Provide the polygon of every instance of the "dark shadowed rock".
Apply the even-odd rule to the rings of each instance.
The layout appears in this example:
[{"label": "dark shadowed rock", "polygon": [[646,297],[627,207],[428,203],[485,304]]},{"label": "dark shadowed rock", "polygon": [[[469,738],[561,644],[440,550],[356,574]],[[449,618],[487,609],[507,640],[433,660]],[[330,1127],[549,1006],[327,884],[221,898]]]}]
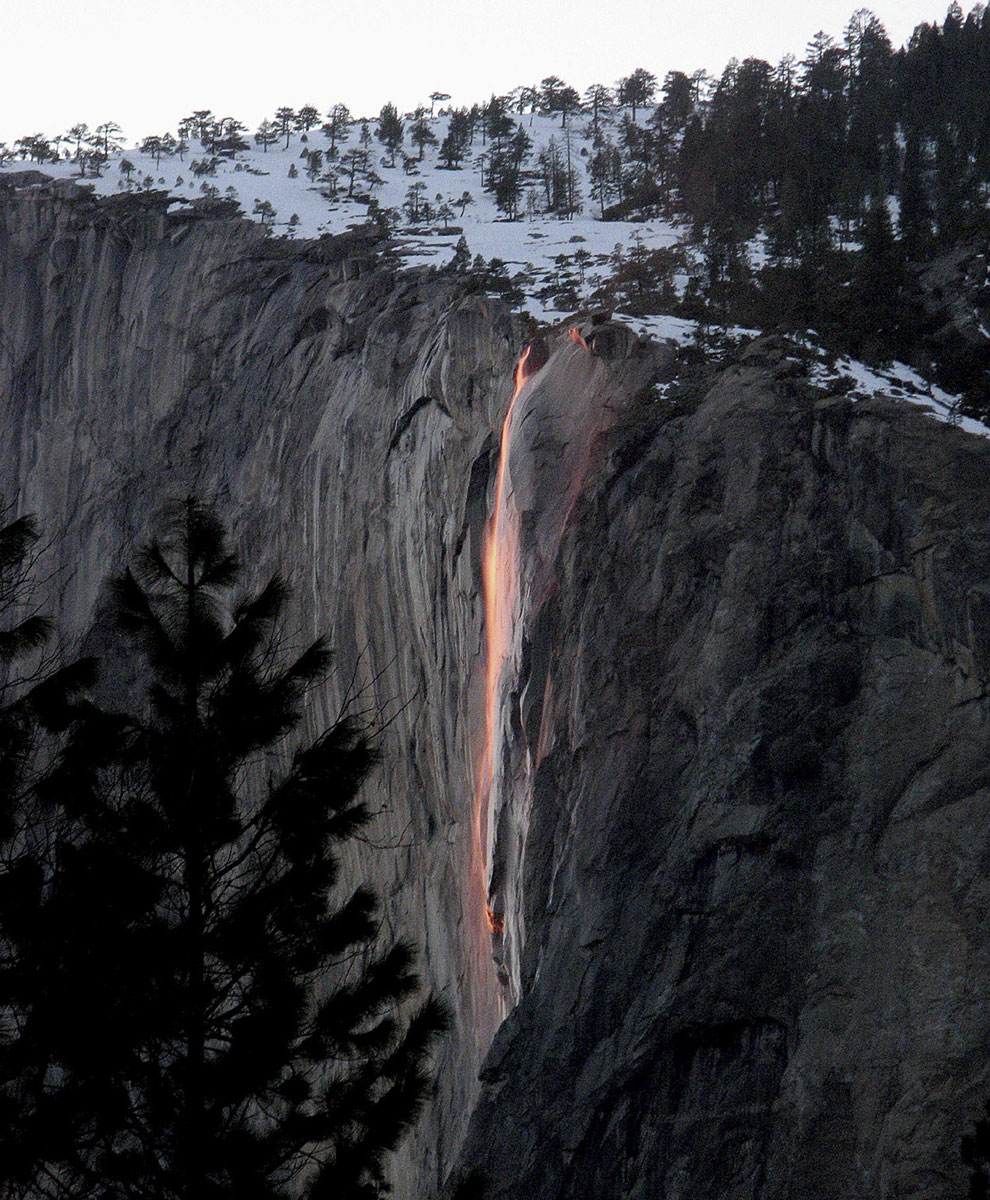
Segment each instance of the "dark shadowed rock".
[{"label": "dark shadowed rock", "polygon": [[0,174],[0,188],[16,188],[27,187],[52,182],[53,176],[36,169],[30,168],[19,171],[6,171]]},{"label": "dark shadowed rock", "polygon": [[990,1090],[990,925],[990,763],[987,720],[990,445],[885,402],[820,401],[787,378],[779,348],[767,341],[726,372],[690,417],[666,421],[661,406],[636,410],[611,435],[612,456],[588,481],[558,555],[559,583],[539,619],[555,647],[523,864],[521,998],[496,1035],[462,1161],[485,1177],[489,1196],[727,1198],[947,1196],[964,1192],[957,1145]]}]

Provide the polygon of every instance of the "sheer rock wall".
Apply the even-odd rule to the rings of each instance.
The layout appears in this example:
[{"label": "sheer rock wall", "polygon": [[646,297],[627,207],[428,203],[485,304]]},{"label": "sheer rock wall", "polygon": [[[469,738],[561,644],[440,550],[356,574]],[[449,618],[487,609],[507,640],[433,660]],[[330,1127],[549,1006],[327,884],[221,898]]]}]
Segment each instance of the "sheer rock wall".
[{"label": "sheer rock wall", "polygon": [[481,556],[500,428],[523,331],[499,306],[433,274],[396,275],[364,234],[309,245],[265,242],[254,225],[227,216],[171,217],[155,202],[96,202],[66,187],[0,192],[0,489],[9,503],[40,514],[67,630],[112,658],[115,648],[98,614],[103,581],[145,532],[161,499],[191,490],[219,504],[256,582],[279,567],[296,583],[298,636],[330,630],[341,671],[309,716],[315,729],[347,699],[384,715],[384,763],[373,785],[384,812],[355,862],[385,893],[388,929],[421,942],[427,974],[455,1010],[436,1100],[396,1170],[399,1197],[436,1195],[450,1166],[480,1173],[492,1199],[609,1196],[727,1200],[946,1197],[965,1191],[957,1146],[990,1093],[990,765],[986,684],[990,669],[990,446],[902,406],[812,393],[786,349],[764,340],[729,365],[699,403],[676,409],[629,382],[609,431],[601,434],[562,532],[551,539],[553,584],[521,620],[518,661],[500,699],[508,737],[536,748],[512,828],[525,853],[506,856],[517,929],[513,990],[497,980],[474,835],[479,739],[484,720]]},{"label": "sheer rock wall", "polygon": [[554,689],[543,723],[521,890],[526,932],[518,1004],[495,1036],[462,1161],[485,1179],[489,1198],[622,1196],[634,1200],[765,1200],[964,1195],[958,1143],[990,1096],[990,764],[986,683],[990,669],[990,445],[898,405],[815,396],[795,376],[801,366],[769,341],[753,345],[688,415],[664,421],[654,407],[637,410],[611,434],[602,467],[589,479],[559,551],[560,582],[539,621],[552,634]]},{"label": "sheer rock wall", "polygon": [[266,241],[255,224],[229,216],[172,217],[154,202],[97,203],[73,187],[0,192],[0,493],[22,511],[35,512],[52,543],[42,568],[56,581],[65,631],[113,663],[121,657],[98,615],[104,581],[148,532],[161,501],[191,492],[218,504],[255,585],[279,569],[295,587],[292,635],[298,640],[328,632],[339,663],[330,690],[311,707],[311,732],[323,727],[345,704],[374,716],[382,730],[383,763],[371,784],[372,806],[384,810],[355,856],[354,872],[370,875],[384,899],[387,933],[419,944],[426,975],[454,1009],[454,1033],[442,1053],[440,1094],[397,1167],[396,1195],[412,1198],[437,1192],[478,1089],[476,1074],[501,1010],[479,875],[472,876],[475,743],[483,662],[478,579],[494,428],[507,401],[521,332],[498,304],[425,274],[397,277],[369,234],[304,245]]}]

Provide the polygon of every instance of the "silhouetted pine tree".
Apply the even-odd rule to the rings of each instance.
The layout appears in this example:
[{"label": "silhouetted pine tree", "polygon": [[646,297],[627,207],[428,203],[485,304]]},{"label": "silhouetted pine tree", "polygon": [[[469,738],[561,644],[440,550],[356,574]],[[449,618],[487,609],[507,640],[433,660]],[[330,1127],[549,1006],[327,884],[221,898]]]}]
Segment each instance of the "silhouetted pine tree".
[{"label": "silhouetted pine tree", "polygon": [[408,945],[378,946],[375,896],[366,888],[338,897],[338,845],[370,819],[358,791],[375,755],[355,722],[343,718],[289,759],[283,747],[300,720],[305,695],[325,678],[330,656],[321,640],[286,662],[279,646],[286,587],[278,577],[237,605],[230,597],[241,571],[215,515],[191,499],[169,509],[161,530],[114,585],[114,615],[148,687],[129,713],[84,712],[40,796],[58,822],[56,844],[28,858],[19,911],[3,911],[2,1078],[0,1082],[0,1195],[105,1200],[266,1200],[290,1195],[372,1198],[383,1193],[385,1160],[408,1129],[427,1091],[426,1057],[445,1020],[439,1004],[410,1000],[419,987]]},{"label": "silhouetted pine tree", "polygon": [[395,156],[402,146],[404,137],[404,125],[394,105],[387,102],[382,108],[379,115],[376,135],[388,151],[390,162],[394,165]]},{"label": "silhouetted pine tree", "polygon": [[908,257],[917,260],[922,259],[929,249],[932,238],[932,210],[929,203],[924,178],[925,166],[922,148],[917,135],[911,135],[907,138],[901,174],[899,222],[899,231]]},{"label": "silhouetted pine tree", "polygon": [[952,124],[948,124],[937,136],[935,162],[936,219],[938,240],[944,246],[952,246],[972,228],[979,203],[976,181],[969,169],[969,164],[960,130]]},{"label": "silhouetted pine tree", "polygon": [[868,359],[885,357],[893,347],[904,353],[903,325],[909,315],[904,293],[906,280],[902,245],[896,240],[889,211],[884,201],[878,200],[872,203],[861,224],[860,233],[862,245],[852,276],[846,316],[853,348]]},{"label": "silhouetted pine tree", "polygon": [[52,648],[53,626],[39,608],[44,581],[36,578],[38,532],[33,518],[23,515],[0,526],[0,1082],[0,1194],[19,1194],[17,1185],[29,1179],[29,1153],[14,1133],[30,1090],[45,1086],[45,1064],[25,1059],[24,1022],[34,1014],[36,1000],[29,977],[22,970],[17,951],[38,931],[33,919],[46,852],[58,828],[36,801],[37,789],[42,786],[56,745],[52,738],[69,724],[78,691],[92,680],[93,664],[88,660],[57,669]]},{"label": "silhouetted pine tree", "polygon": [[[41,612],[41,582],[35,577],[36,551],[39,536],[33,516],[21,516],[0,525],[0,872],[6,874],[25,844],[25,824],[31,819],[30,806],[32,787],[42,776],[45,763],[39,755],[45,731],[52,732],[66,725],[74,694],[93,678],[93,665],[88,659],[59,669],[50,646],[54,631],[51,621]],[[0,973],[6,960],[0,956]],[[0,513],[1,520],[10,513]]]},{"label": "silhouetted pine tree", "polygon": [[17,827],[20,797],[31,746],[31,719],[25,704],[25,694],[37,667],[30,661],[49,639],[52,627],[31,602],[30,555],[38,536],[33,520],[27,516],[7,522],[0,529],[0,693],[0,839],[7,842]]}]

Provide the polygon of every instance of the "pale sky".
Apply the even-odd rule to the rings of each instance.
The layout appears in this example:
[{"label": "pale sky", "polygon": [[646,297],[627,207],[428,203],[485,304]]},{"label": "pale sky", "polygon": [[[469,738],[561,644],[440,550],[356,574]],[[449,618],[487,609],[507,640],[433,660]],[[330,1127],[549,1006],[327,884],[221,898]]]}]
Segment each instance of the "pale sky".
[{"label": "pale sky", "polygon": [[[328,107],[341,100],[357,115],[373,117],[387,100],[408,111],[435,90],[451,93],[453,104],[467,104],[554,73],[582,91],[592,82],[611,84],[641,65],[661,78],[669,70],[720,72],[729,58],[761,57],[775,64],[786,51],[801,57],[809,38],[820,28],[840,39],[856,0],[680,0],[504,0],[480,6],[470,0],[351,0],[173,0],[158,5],[139,0],[0,0],[0,142],[39,131],[52,135],[82,120],[92,127],[110,118],[122,125],[129,140],[175,128],[179,118],[200,107],[239,118],[252,130],[279,105]],[[943,19],[948,0],[880,0],[873,8],[897,48],[918,23]]]}]

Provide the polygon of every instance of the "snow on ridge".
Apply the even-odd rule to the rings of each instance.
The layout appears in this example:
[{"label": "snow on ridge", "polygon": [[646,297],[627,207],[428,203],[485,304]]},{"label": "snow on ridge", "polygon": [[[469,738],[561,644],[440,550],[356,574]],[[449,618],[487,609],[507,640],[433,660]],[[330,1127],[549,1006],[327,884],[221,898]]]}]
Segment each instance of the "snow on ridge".
[{"label": "snow on ridge", "polygon": [[[482,149],[477,139],[458,170],[441,166],[437,146],[426,146],[422,161],[389,166],[377,139],[369,149],[370,164],[381,180],[372,193],[379,209],[401,210],[410,186],[422,184],[421,196],[436,210],[446,203],[454,215],[411,224],[406,213],[394,232],[398,255],[407,266],[448,264],[462,235],[472,258],[500,259],[525,293],[524,308],[535,317],[555,324],[573,315],[556,307],[554,282],[565,263],[572,273],[580,250],[580,284],[575,290],[580,304],[588,303],[598,284],[611,273],[615,251],[652,250],[686,244],[685,229],[662,218],[638,222],[598,220],[590,197],[587,173],[579,164],[584,211],[567,218],[531,213],[511,222],[499,214],[492,196],[481,189],[474,158]],[[215,175],[196,176],[191,165],[208,157],[194,140],[183,162],[175,157],[154,158],[133,147],[112,155],[100,177],[81,179],[74,161],[38,164],[16,160],[0,166],[0,177],[37,169],[48,177],[74,180],[101,196],[164,190],[171,194],[170,210],[208,195],[236,200],[247,218],[268,221],[276,237],[309,238],[341,233],[369,219],[367,183],[356,182],[354,190],[363,194],[348,198],[346,172],[341,171],[335,198],[324,181],[308,178],[304,151],[327,151],[327,140],[314,128],[304,144],[298,131],[266,150],[254,145],[232,158],[217,158]],[[853,381],[847,393],[854,398],[882,395],[916,404],[938,419],[980,436],[990,436],[989,426],[959,414],[959,400],[899,362],[877,370],[845,357],[829,363],[813,340],[802,346],[817,358],[810,371],[813,384],[832,388],[843,376]],[[562,131],[558,118],[529,113],[516,118],[533,141],[529,167],[553,136],[559,145],[569,133],[576,163],[584,165],[591,147],[578,120]],[[698,322],[664,314],[615,314],[642,336],[686,345],[698,336]],[[449,118],[444,114],[429,121],[438,145],[445,137]],[[721,336],[729,342],[760,334],[756,330],[730,329]],[[747,249],[754,261],[762,261],[766,248],[758,238]],[[357,144],[361,123],[353,124],[344,151]],[[120,172],[125,161],[134,169]],[[675,277],[681,289],[687,278]],[[472,199],[461,204],[465,191]]]},{"label": "snow on ridge", "polygon": [[[390,167],[383,148],[376,139],[368,149],[369,163],[382,182],[370,192],[379,209],[401,210],[411,185],[422,185],[421,197],[436,211],[444,203],[454,210],[445,223],[435,214],[429,222],[410,223],[405,212],[395,232],[401,256],[408,265],[446,266],[462,233],[472,256],[502,259],[512,273],[527,275],[526,294],[552,285],[561,255],[569,259],[580,249],[586,252],[581,292],[590,293],[599,278],[609,273],[608,259],[616,249],[671,247],[682,240],[683,229],[664,220],[640,222],[598,220],[585,167],[590,146],[577,120],[565,131],[556,117],[528,114],[515,117],[534,142],[527,166],[534,170],[540,152],[553,137],[559,144],[569,134],[583,198],[584,211],[567,219],[535,213],[510,222],[499,214],[493,196],[481,189],[476,163],[483,146],[477,137],[459,170],[442,167],[436,146],[427,146],[422,160],[405,169],[401,154]],[[101,176],[81,179],[75,162],[44,163],[38,169],[51,177],[73,179],[102,196],[153,188],[169,191],[177,202],[190,202],[206,195],[237,200],[246,217],[263,220],[259,207],[268,204],[276,211],[271,225],[274,236],[310,238],[339,233],[368,218],[369,184],[357,177],[352,198],[347,197],[349,182],[339,157],[334,164],[340,173],[336,198],[330,195],[327,183],[308,178],[304,151],[320,150],[325,155],[329,144],[319,129],[312,129],[305,144],[297,131],[266,151],[255,145],[231,158],[217,158],[215,175],[195,176],[191,164],[209,157],[193,139],[183,161],[164,155],[156,165],[153,156],[132,147],[112,155]],[[428,122],[439,144],[445,136],[449,118],[444,114]],[[0,177],[37,167],[26,161],[11,161],[0,168]],[[341,152],[357,146],[360,126],[355,124]],[[127,178],[120,172],[122,161],[134,166]],[[462,207],[459,198],[469,192],[471,201]],[[543,306],[537,298],[532,298],[535,313]]]},{"label": "snow on ridge", "polygon": [[895,361],[880,368],[872,368],[845,355],[832,361],[820,361],[813,366],[810,379],[818,387],[827,388],[843,380],[853,380],[846,394],[855,400],[879,397],[904,401],[923,408],[930,417],[978,436],[990,437],[990,427],[980,421],[960,414],[960,398],[931,383],[908,365]]}]

